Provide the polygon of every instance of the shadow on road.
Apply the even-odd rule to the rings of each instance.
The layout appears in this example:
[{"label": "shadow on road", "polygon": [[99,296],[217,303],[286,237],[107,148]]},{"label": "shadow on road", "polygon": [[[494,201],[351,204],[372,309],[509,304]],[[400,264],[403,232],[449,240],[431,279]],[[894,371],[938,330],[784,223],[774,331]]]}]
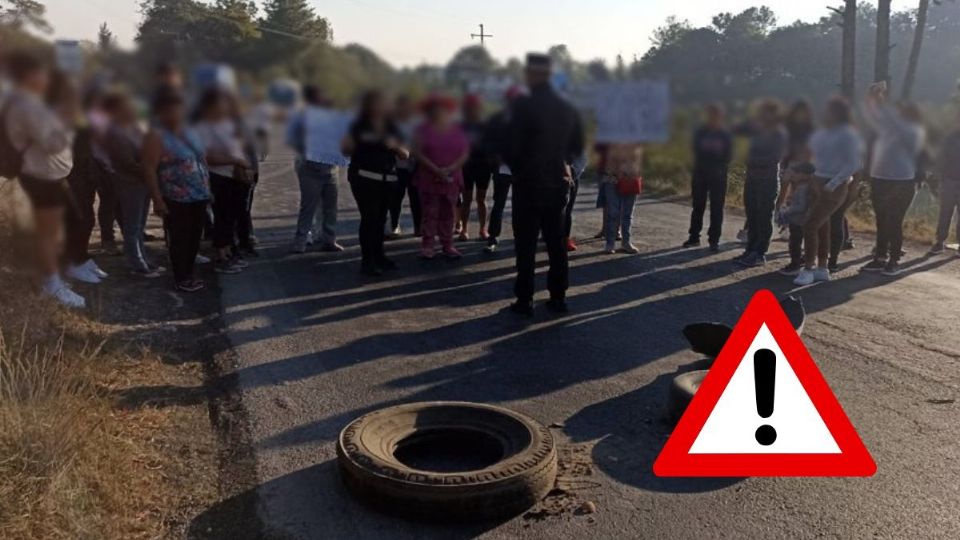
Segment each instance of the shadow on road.
[{"label": "shadow on road", "polygon": [[[190,539],[206,539],[257,540],[286,538],[279,530],[285,525],[285,521],[299,516],[329,513],[338,518],[329,520],[331,524],[336,523],[347,530],[325,530],[321,536],[328,538],[442,538],[454,540],[475,538],[500,525],[503,521],[472,523],[437,523],[415,522],[368,509],[355,500],[343,486],[336,463],[332,460],[279,477],[221,502],[195,518],[192,522],[187,535]],[[284,509],[285,515],[267,516],[272,526],[263,530],[253,527],[245,529],[234,526],[228,520],[244,509],[254,507],[260,499],[273,496],[282,492],[285,501],[291,501],[290,506]],[[397,508],[398,515],[403,513],[402,508]]]}]

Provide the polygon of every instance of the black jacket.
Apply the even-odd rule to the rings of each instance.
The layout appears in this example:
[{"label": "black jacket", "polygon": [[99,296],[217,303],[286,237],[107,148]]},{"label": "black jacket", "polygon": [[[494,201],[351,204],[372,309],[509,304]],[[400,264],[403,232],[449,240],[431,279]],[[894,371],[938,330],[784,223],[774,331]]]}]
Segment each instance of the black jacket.
[{"label": "black jacket", "polygon": [[584,152],[584,137],[580,116],[573,106],[560,97],[549,84],[544,84],[531,89],[531,94],[517,99],[512,107],[507,136],[508,142],[505,156],[513,174],[515,193],[534,194],[539,193],[550,194],[569,188],[571,179],[568,165]]}]

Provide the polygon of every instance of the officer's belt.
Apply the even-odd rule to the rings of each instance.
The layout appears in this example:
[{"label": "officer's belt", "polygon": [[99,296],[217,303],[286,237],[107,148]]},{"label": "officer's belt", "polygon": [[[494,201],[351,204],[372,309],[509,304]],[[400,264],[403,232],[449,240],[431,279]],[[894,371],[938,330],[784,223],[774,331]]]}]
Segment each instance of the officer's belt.
[{"label": "officer's belt", "polygon": [[360,169],[357,171],[357,175],[361,177],[373,180],[388,182],[398,182],[398,176],[394,174],[386,174]]}]

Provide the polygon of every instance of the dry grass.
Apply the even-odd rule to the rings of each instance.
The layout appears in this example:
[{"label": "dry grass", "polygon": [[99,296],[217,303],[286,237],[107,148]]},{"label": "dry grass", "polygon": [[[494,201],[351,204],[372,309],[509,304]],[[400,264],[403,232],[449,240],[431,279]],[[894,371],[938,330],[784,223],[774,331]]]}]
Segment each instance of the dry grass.
[{"label": "dry grass", "polygon": [[112,330],[79,314],[65,311],[33,293],[29,280],[16,263],[24,251],[5,227],[0,227],[0,260],[0,539],[101,539],[162,538],[180,536],[196,512],[217,499],[217,447],[204,402],[181,406],[123,405],[120,398],[131,390],[158,387],[201,388],[204,380],[198,364],[167,365],[154,352],[116,338]]}]

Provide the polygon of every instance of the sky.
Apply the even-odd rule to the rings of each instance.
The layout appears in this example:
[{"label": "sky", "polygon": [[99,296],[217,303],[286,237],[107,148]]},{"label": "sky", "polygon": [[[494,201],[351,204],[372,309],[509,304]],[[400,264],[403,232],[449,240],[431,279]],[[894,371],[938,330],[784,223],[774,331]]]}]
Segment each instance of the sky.
[{"label": "sky", "polygon": [[[493,35],[485,42],[492,55],[501,60],[561,43],[566,44],[575,57],[581,60],[600,58],[613,61],[619,53],[629,60],[649,49],[651,32],[672,15],[699,25],[707,25],[714,14],[726,11],[735,13],[759,4],[770,6],[782,25],[798,20],[813,21],[828,13],[828,7],[842,5],[839,0],[457,0],[310,0],[316,11],[331,20],[336,44],[359,43],[372,49],[396,66],[410,66],[425,63],[446,63],[460,47],[478,43],[469,36],[479,31],[479,24],[484,23],[486,33]],[[105,21],[124,47],[132,46],[140,16],[139,9],[140,0],[45,0],[56,38],[95,39],[99,25]],[[893,9],[898,10],[914,8],[915,0],[893,0]]]}]

